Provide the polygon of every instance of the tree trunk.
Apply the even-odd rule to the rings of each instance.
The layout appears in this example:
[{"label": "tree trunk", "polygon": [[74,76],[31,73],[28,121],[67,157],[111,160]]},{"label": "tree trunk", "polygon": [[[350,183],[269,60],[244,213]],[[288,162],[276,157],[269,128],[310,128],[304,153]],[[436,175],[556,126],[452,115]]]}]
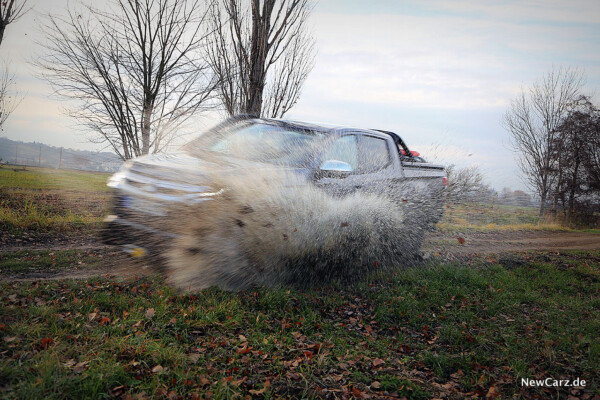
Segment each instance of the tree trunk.
[{"label": "tree trunk", "polygon": [[539,217],[543,217],[545,211],[546,201],[548,194],[548,179],[547,172],[549,168],[545,166],[544,170],[546,175],[542,177],[542,182],[541,191],[540,195],[541,199],[539,214]]},{"label": "tree trunk", "polygon": [[577,185],[577,176],[580,162],[579,161],[577,156],[576,160],[575,167],[574,165],[573,178],[571,184],[571,186],[569,196],[569,217],[573,217],[572,216],[574,212],[574,199],[576,191]]},{"label": "tree trunk", "polygon": [[3,39],[4,33],[6,26],[4,23],[0,22],[0,44],[1,44]]},{"label": "tree trunk", "polygon": [[253,0],[252,5],[252,30],[250,62],[249,92],[246,107],[246,112],[251,115],[260,117],[262,110],[263,94],[266,77],[265,64],[267,51],[268,35],[270,31],[271,16],[275,3],[273,0],[264,0],[264,4],[261,13],[259,0]]},{"label": "tree trunk", "polygon": [[539,217],[543,217],[545,210],[546,195],[544,192],[541,197],[541,201],[539,211]]},{"label": "tree trunk", "polygon": [[150,144],[151,122],[153,107],[153,105],[151,101],[148,100],[144,102],[142,117],[142,145],[141,154],[145,155],[149,153]]}]

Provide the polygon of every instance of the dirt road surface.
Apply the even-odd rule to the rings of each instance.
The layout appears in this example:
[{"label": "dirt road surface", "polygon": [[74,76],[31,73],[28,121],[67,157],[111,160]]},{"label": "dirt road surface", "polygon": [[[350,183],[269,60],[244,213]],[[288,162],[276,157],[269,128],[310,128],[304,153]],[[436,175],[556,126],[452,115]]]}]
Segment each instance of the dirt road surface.
[{"label": "dirt road surface", "polygon": [[487,254],[539,250],[596,250],[600,249],[600,233],[577,232],[545,231],[517,231],[513,232],[495,231],[493,232],[479,232],[459,234],[452,234],[436,232],[427,237],[423,247],[424,252],[447,253],[458,255],[473,254]]},{"label": "dirt road surface", "polygon": [[[545,231],[517,231],[513,232],[493,231],[495,232],[447,233],[435,232],[426,237],[423,247],[423,252],[426,257],[457,258],[468,255],[485,254],[494,254],[529,251],[584,250],[600,250],[600,233]],[[93,236],[72,238],[45,238],[39,241],[33,240],[23,240],[0,243],[0,254],[22,250],[93,250],[101,252],[107,255],[105,264],[97,268],[89,269],[78,267],[72,270],[68,269],[50,272],[42,271],[32,271],[25,273],[13,274],[0,272],[0,280],[78,279],[107,275],[121,277],[141,276],[154,273],[152,268],[138,261],[133,262],[119,252],[117,248],[103,245]]]}]

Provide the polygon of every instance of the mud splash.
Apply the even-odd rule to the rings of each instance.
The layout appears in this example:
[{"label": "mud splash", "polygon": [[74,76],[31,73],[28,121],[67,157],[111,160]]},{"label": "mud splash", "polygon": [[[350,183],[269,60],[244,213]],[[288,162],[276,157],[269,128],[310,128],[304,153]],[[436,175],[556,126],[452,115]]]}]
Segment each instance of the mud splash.
[{"label": "mud splash", "polygon": [[248,174],[225,177],[216,173],[210,177],[211,186],[226,188],[221,196],[195,205],[178,208],[169,214],[178,216],[169,228],[178,235],[165,253],[168,282],[181,291],[191,292],[214,286],[229,290],[242,290],[256,285],[310,287],[335,280],[350,282],[362,279],[373,271],[408,265],[418,252],[422,239],[422,230],[407,217],[407,212],[391,198],[380,195],[357,193],[341,198],[334,197],[311,185],[302,184],[291,174],[278,171],[262,172],[258,174]]}]

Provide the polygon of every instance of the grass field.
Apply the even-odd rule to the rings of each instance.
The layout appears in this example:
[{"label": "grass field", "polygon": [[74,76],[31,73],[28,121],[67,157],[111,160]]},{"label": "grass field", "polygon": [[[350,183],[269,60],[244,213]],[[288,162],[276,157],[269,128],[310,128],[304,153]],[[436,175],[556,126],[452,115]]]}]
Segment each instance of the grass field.
[{"label": "grass field", "polygon": [[107,251],[93,250],[82,251],[78,250],[65,250],[61,251],[47,250],[22,250],[0,253],[0,272],[5,275],[9,274],[25,275],[38,272],[45,273],[50,273],[65,270],[73,270],[79,267],[87,269],[94,269],[107,263]]},{"label": "grass field", "polygon": [[27,232],[77,232],[86,231],[97,227],[108,210],[110,196],[106,184],[109,174],[78,171],[60,170],[30,167],[20,168],[5,166],[0,169],[0,229],[15,234]]},{"label": "grass field", "polygon": [[[6,277],[80,270],[118,264],[123,260],[105,251],[85,250],[21,250],[0,253],[0,398],[80,399],[85,398],[191,398],[403,398],[411,399],[483,397],[494,398],[600,398],[600,252],[531,253],[507,256],[465,257],[455,264],[433,259],[425,267],[382,273],[366,283],[345,287],[335,284],[317,290],[263,289],[230,294],[213,288],[193,295],[176,294],[158,277],[127,279],[104,276],[86,280],[32,281],[9,281]],[[88,233],[96,228],[107,211],[110,199],[105,174],[31,168],[17,171],[0,167],[0,229],[17,235],[35,232]],[[533,209],[496,206],[449,206],[439,228],[480,230],[561,229],[538,222]],[[521,378],[586,379],[586,388],[525,388],[519,383]]]},{"label": "grass field", "polygon": [[[0,392],[4,398],[177,398],[300,397],[381,398],[392,396],[420,399],[435,397],[460,398],[486,395],[492,398],[565,398],[569,395],[588,399],[600,394],[600,252],[574,252],[566,253],[528,254],[499,258],[480,258],[454,265],[434,262],[424,268],[415,268],[380,275],[369,283],[350,287],[333,286],[311,291],[260,289],[231,294],[213,288],[194,295],[176,295],[158,278],[121,280],[100,278],[84,281],[1,282],[0,288]],[[522,388],[521,378],[586,379],[586,390],[569,388]],[[56,253],[57,268],[69,268],[76,258]]]},{"label": "grass field", "polygon": [[446,207],[445,213],[442,219],[438,224],[438,229],[448,232],[469,230],[474,231],[495,231],[499,230],[504,231],[527,230],[560,230],[562,231],[573,230],[547,218],[540,218],[538,215],[538,209],[534,207],[510,206],[506,205],[469,203],[470,204],[453,204]]},{"label": "grass field", "polygon": [[[110,193],[106,184],[109,174],[78,171],[60,170],[31,167],[25,169],[6,166],[0,169],[0,229],[17,234],[25,232],[78,232],[95,229],[108,211],[110,202]],[[438,229],[446,232],[470,230],[475,231],[514,230],[571,230],[554,222],[542,220],[537,216],[537,209],[530,207],[521,207],[486,204],[469,204],[467,205],[449,205],[442,220],[438,225]]]}]

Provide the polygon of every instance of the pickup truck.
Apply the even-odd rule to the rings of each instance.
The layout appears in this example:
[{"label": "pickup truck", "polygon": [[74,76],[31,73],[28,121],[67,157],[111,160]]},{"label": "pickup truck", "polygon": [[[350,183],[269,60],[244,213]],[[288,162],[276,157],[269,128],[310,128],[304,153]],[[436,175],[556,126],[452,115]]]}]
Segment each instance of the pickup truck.
[{"label": "pickup truck", "polygon": [[178,235],[164,228],[172,205],[197,204],[206,201],[216,201],[226,188],[214,187],[205,178],[207,169],[217,170],[224,174],[233,174],[266,168],[280,168],[293,173],[303,184],[311,184],[335,196],[343,196],[360,191],[390,196],[400,205],[410,207],[412,217],[420,228],[415,234],[416,240],[421,240],[422,233],[438,221],[443,213],[443,192],[446,182],[444,166],[429,164],[415,152],[411,152],[401,137],[392,132],[374,129],[362,129],[241,116],[233,118],[204,133],[175,153],[148,155],[127,161],[119,171],[110,178],[108,186],[114,189],[113,212],[106,218],[102,233],[102,240],[108,244],[122,246],[125,251],[135,256],[160,256],[152,253],[162,244]]}]

